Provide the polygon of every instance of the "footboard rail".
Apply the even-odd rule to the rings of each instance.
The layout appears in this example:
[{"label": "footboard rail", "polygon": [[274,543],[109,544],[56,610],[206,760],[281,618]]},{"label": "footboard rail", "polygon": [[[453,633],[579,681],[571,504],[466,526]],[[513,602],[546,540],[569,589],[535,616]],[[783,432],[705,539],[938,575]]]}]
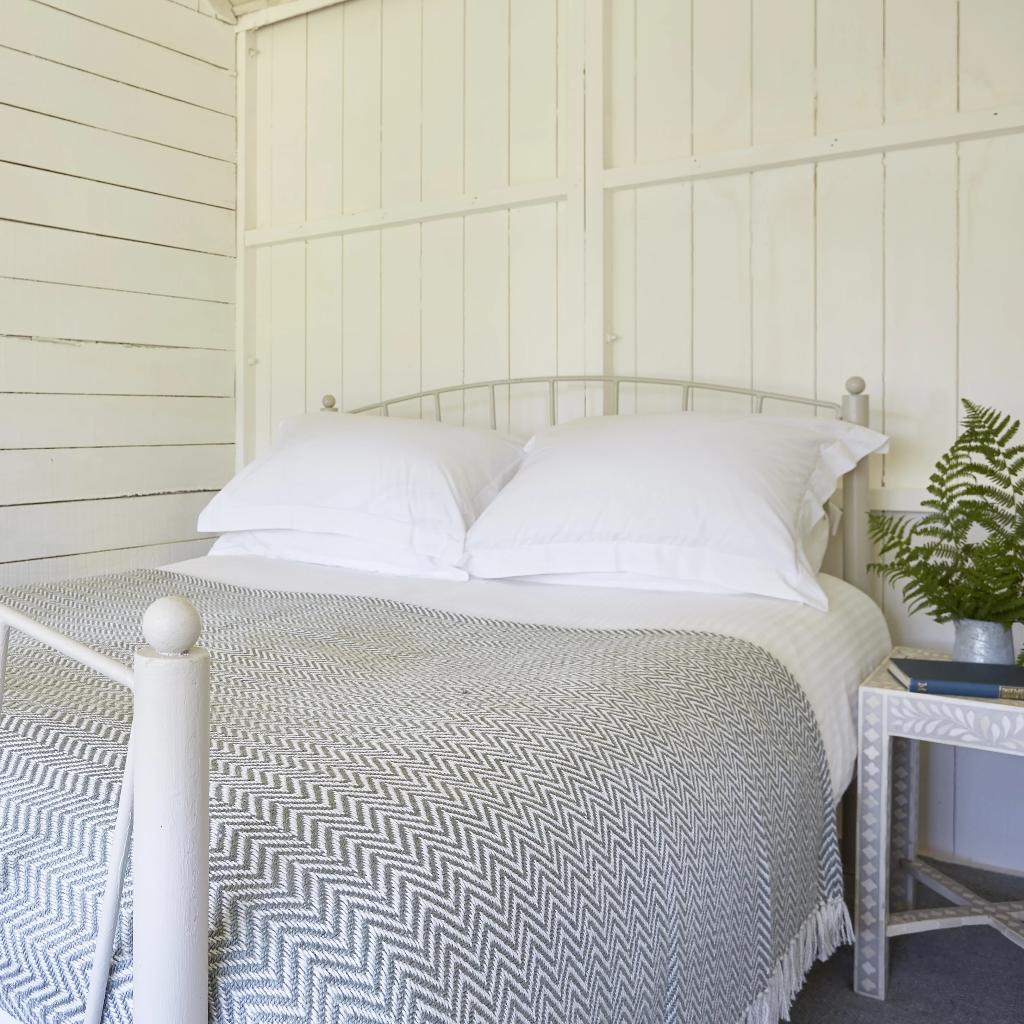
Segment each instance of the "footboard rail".
[{"label": "footboard rail", "polygon": [[142,625],[146,645],[137,649],[132,669],[0,603],[0,709],[2,713],[11,631],[19,632],[130,690],[133,695],[133,721],[126,753],[114,830],[109,844],[105,885],[99,912],[95,950],[86,1000],[84,1024],[100,1024],[113,954],[129,847],[133,843],[133,1018],[145,1024],[205,1024],[208,1016],[209,655],[196,645],[202,625],[196,609],[182,597],[166,597],[155,602],[146,610]]}]

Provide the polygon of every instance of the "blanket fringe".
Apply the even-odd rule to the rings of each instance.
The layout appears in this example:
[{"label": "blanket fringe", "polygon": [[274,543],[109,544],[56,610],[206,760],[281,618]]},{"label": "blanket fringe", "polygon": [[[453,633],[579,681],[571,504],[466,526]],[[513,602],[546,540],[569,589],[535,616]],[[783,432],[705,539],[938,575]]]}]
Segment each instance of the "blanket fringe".
[{"label": "blanket fringe", "polygon": [[809,916],[777,963],[775,969],[766,986],[750,1005],[741,1019],[740,1024],[777,1024],[781,1020],[789,1020],[789,1010],[815,960],[827,960],[840,945],[854,942],[853,929],[848,910],[841,896],[823,903]]}]

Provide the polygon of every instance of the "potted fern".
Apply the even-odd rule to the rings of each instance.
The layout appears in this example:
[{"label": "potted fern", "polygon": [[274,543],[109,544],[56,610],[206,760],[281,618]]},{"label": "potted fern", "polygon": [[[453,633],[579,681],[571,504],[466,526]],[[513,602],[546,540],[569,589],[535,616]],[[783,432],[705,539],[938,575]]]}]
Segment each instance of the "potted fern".
[{"label": "potted fern", "polygon": [[919,517],[902,517],[873,512],[869,518],[869,533],[878,546],[879,561],[868,567],[890,583],[900,584],[911,614],[924,609],[940,623],[953,621],[956,629],[954,656],[957,660],[1013,664],[1012,624],[1024,621],[1024,444],[1017,438],[1020,422],[995,410],[964,400],[965,413],[959,438],[939,460],[927,486],[929,498],[921,502],[927,513]]}]

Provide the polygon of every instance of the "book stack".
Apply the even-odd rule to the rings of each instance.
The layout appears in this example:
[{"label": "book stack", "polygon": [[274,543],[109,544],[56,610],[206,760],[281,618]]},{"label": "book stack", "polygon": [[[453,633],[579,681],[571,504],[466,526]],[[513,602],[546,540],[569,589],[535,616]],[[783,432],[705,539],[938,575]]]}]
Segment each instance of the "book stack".
[{"label": "book stack", "polygon": [[895,658],[889,661],[889,671],[893,678],[911,692],[948,696],[1024,701],[1024,668],[1014,666],[931,660]]}]

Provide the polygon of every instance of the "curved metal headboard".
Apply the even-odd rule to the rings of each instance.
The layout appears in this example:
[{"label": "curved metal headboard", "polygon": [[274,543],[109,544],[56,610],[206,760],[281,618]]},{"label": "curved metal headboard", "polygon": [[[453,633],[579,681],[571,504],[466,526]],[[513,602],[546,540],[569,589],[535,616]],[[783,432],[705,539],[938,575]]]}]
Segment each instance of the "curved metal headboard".
[{"label": "curved metal headboard", "polygon": [[[440,421],[442,417],[441,396],[487,389],[489,397],[490,425],[493,430],[497,425],[497,390],[526,385],[545,385],[548,392],[548,422],[550,426],[558,421],[559,384],[599,384],[605,386],[605,414],[617,414],[623,385],[662,386],[680,390],[680,412],[691,409],[691,397],[694,392],[715,392],[750,397],[754,413],[762,413],[765,401],[775,401],[827,410],[841,416],[840,403],[761,390],[669,378],[601,375],[555,375],[518,378],[452,385],[391,398],[350,410],[353,414],[377,412],[387,417],[392,406],[428,399],[433,399],[434,415]],[[336,411],[336,398],[332,395],[323,395],[323,411]],[[851,378],[847,387],[859,380],[861,392],[865,386],[860,378]]]},{"label": "curved metal headboard", "polygon": [[[869,398],[865,392],[865,381],[859,377],[850,377],[846,383],[846,392],[839,402],[790,395],[769,391],[669,378],[604,375],[551,375],[452,385],[396,397],[350,410],[354,413],[378,413],[387,417],[391,407],[415,401],[432,400],[435,419],[442,420],[442,396],[484,390],[488,392],[491,429],[497,428],[496,390],[525,385],[545,385],[548,393],[548,423],[558,422],[559,384],[591,384],[604,386],[603,414],[617,414],[623,385],[663,386],[680,390],[680,411],[690,411],[692,394],[699,392],[732,394],[750,398],[753,413],[763,413],[765,402],[796,404],[829,411],[846,421],[865,426],[869,423]],[[866,459],[843,477],[843,578],[863,591],[868,592],[867,565],[871,551],[867,526],[869,486],[868,463]],[[327,394],[322,399],[322,409],[328,412],[338,412],[335,396]]]}]

